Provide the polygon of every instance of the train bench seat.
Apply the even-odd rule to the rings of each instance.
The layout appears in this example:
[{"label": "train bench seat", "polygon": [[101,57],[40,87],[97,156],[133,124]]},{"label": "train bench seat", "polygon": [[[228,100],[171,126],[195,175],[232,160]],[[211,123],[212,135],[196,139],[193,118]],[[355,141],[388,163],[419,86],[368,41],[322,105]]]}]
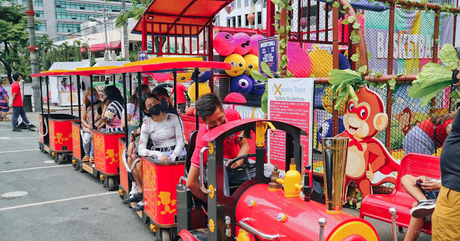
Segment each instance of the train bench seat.
[{"label": "train bench seat", "polygon": [[[360,218],[369,217],[390,223],[392,222],[392,218],[388,208],[392,207],[396,209],[396,223],[400,228],[403,227],[407,228],[411,219],[410,210],[415,199],[411,197],[400,183],[401,177],[407,174],[417,177],[423,175],[432,178],[440,178],[440,168],[439,157],[412,153],[403,157],[401,161],[400,168],[394,190],[391,194],[375,194],[369,195],[362,200],[360,212]],[[425,222],[421,232],[423,232],[431,235],[431,222]]]}]

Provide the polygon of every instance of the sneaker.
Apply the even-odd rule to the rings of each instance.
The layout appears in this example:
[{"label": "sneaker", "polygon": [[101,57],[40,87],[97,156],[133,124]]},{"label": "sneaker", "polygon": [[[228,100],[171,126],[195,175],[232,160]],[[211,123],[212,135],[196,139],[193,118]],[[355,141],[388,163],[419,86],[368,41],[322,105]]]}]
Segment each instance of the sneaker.
[{"label": "sneaker", "polygon": [[37,130],[34,129],[30,126],[27,127],[29,131],[35,132]]},{"label": "sneaker", "polygon": [[143,193],[137,193],[132,196],[132,197],[125,199],[124,203],[139,202],[143,200]]},{"label": "sneaker", "polygon": [[410,213],[413,217],[418,218],[422,218],[424,217],[432,214],[434,210],[436,204],[435,200],[421,200],[418,205],[410,210]]},{"label": "sneaker", "polygon": [[145,210],[144,209],[144,202],[142,201],[140,201],[131,209],[136,212],[141,211]]},{"label": "sneaker", "polygon": [[27,126],[30,128],[36,128],[36,126],[31,123]]},{"label": "sneaker", "polygon": [[15,128],[11,131],[16,132],[21,132],[23,131],[19,128]]},{"label": "sneaker", "polygon": [[132,187],[130,193],[129,191],[130,196],[132,196],[137,193],[138,193],[138,191],[137,184],[134,182],[132,182]]}]

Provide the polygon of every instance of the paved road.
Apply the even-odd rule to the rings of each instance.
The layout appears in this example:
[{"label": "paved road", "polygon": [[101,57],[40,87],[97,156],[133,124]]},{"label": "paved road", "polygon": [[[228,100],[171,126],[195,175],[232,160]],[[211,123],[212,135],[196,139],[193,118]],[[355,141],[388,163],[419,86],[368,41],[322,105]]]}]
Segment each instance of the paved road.
[{"label": "paved road", "polygon": [[[26,130],[20,133],[12,132],[10,123],[0,121],[0,240],[93,240],[152,240],[153,238],[147,226],[142,224],[141,220],[128,208],[122,204],[117,192],[109,192],[103,188],[97,179],[86,173],[82,174],[74,170],[70,163],[61,165],[55,164],[49,155],[41,153],[38,149],[39,132],[30,132]],[[379,232],[380,239],[384,241],[391,240],[391,224],[370,220]],[[18,197],[1,197],[6,193],[19,191],[28,193]],[[33,124],[38,125],[38,113],[26,113]],[[348,213],[358,216],[357,210],[345,209]],[[430,236],[423,235],[419,240],[430,240]],[[403,240],[403,234],[399,234],[399,240]]]}]

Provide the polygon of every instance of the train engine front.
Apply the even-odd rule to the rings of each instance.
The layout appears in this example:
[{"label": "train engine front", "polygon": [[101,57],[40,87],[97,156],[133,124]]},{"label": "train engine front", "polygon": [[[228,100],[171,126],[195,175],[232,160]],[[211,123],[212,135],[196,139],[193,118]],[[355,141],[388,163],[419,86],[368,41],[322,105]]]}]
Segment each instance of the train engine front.
[{"label": "train engine front", "polygon": [[[311,188],[307,185],[301,186],[301,175],[297,170],[294,158],[283,179],[279,179],[277,170],[273,172],[270,184],[256,184],[245,190],[238,199],[235,208],[235,214],[236,222],[240,228],[237,234],[238,240],[254,240],[251,236],[256,236],[258,240],[301,240],[360,241],[375,241],[379,240],[376,230],[370,223],[342,211],[342,194],[345,171],[347,148],[347,140],[343,138],[332,138],[324,140],[323,158],[325,170],[325,179],[326,205],[310,200],[309,196]],[[310,183],[307,173],[303,183]],[[302,199],[299,194],[301,190],[306,194]]]}]

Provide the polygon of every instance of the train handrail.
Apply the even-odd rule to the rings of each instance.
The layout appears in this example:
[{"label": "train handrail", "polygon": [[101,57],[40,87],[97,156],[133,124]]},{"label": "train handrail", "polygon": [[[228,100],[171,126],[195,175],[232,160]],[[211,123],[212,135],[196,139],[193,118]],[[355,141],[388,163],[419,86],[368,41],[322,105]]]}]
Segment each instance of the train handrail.
[{"label": "train handrail", "polygon": [[48,135],[48,127],[47,123],[43,121],[43,119],[39,121],[39,126],[41,126],[40,122],[44,124],[46,127],[46,133],[45,134],[41,134],[40,129],[39,131],[39,135],[42,137],[46,137],[44,136]]},{"label": "train handrail", "polygon": [[187,182],[187,178],[185,176],[181,176],[179,179],[179,183],[180,185],[183,184],[184,181],[186,183]]},{"label": "train handrail", "polygon": [[208,150],[209,148],[209,146],[204,146],[200,151],[200,183],[201,181],[200,185],[201,191],[206,194],[207,194],[211,191],[206,188],[205,189],[204,182],[204,171],[203,158],[204,152]]},{"label": "train handrail", "polygon": [[261,237],[262,239],[271,240],[280,240],[280,236],[281,235],[277,234],[272,235],[263,233],[260,231],[251,226],[247,223],[245,222],[250,220],[249,218],[245,218],[241,220],[240,219],[239,224],[243,229],[252,234]]}]

